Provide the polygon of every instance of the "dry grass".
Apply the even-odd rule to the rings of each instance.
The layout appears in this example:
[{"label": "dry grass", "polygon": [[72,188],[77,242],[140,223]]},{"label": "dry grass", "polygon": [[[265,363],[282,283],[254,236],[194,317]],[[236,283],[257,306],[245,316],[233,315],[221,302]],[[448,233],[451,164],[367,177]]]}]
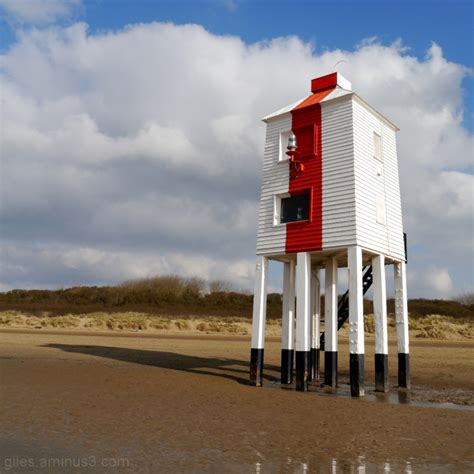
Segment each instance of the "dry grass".
[{"label": "dry grass", "polygon": [[[409,329],[411,333],[411,337],[442,340],[465,339],[474,339],[474,324],[469,321],[464,321],[448,316],[432,314],[421,317],[411,317],[409,320]],[[375,323],[373,314],[364,315],[364,325],[365,333],[370,335],[375,333]],[[395,320],[392,313],[388,318],[388,327],[389,333],[395,335]],[[345,335],[347,334],[347,322],[340,331]]]},{"label": "dry grass", "polygon": [[[210,334],[215,333],[246,335],[251,333],[251,324],[247,318],[232,317],[228,318],[210,317],[203,318],[190,316],[185,318],[177,318],[173,316],[152,315],[145,313],[130,312],[122,313],[113,313],[101,312],[78,314],[70,314],[58,316],[45,313],[38,315],[32,315],[17,311],[2,311],[0,315],[0,327],[46,329],[70,329],[93,330],[128,331],[136,332],[140,331],[157,332],[189,332]],[[279,321],[268,320],[269,335],[279,334],[280,326]]]},{"label": "dry grass", "polygon": [[[179,318],[175,316],[157,315],[135,312],[114,313],[100,312],[78,314],[54,315],[47,313],[33,315],[17,311],[2,311],[0,315],[0,327],[47,329],[71,329],[92,330],[170,332],[187,332],[211,334],[213,333],[247,335],[251,333],[251,321],[243,317],[190,316]],[[441,315],[428,315],[423,317],[410,318],[410,331],[413,337],[443,340],[464,339],[474,339],[474,327],[472,323]],[[281,333],[281,320],[275,319],[268,319],[266,335],[278,337]],[[370,314],[364,317],[365,333],[371,336],[375,331],[374,316]],[[395,323],[393,315],[388,315],[389,334],[395,335]],[[340,331],[342,336],[347,336],[347,322]]]},{"label": "dry grass", "polygon": [[410,330],[417,331],[416,336],[414,337],[420,338],[441,339],[439,340],[450,339],[468,338],[470,339],[474,338],[474,325],[469,322],[461,322],[451,317],[434,314],[410,321]]}]

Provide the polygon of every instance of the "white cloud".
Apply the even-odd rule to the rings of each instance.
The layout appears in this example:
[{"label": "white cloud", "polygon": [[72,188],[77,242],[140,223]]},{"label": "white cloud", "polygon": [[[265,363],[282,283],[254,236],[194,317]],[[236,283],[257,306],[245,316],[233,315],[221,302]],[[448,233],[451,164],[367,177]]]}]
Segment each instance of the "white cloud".
[{"label": "white cloud", "polygon": [[4,9],[10,17],[21,22],[39,24],[51,23],[60,18],[68,16],[76,8],[81,4],[81,0],[0,0],[0,7]]},{"label": "white cloud", "polygon": [[237,1],[235,0],[221,0],[221,2],[226,10],[230,12],[230,13],[234,13],[237,11],[238,7]]},{"label": "white cloud", "polygon": [[216,279],[230,281],[238,288],[247,289],[252,286],[254,275],[254,264],[245,259],[238,259],[231,262],[210,256],[185,254],[177,252],[169,252],[164,255],[152,254],[138,250],[101,250],[96,248],[76,246],[42,246],[34,244],[24,249],[11,244],[4,246],[3,270],[5,274],[9,274],[10,284],[0,283],[0,291],[5,291],[20,286],[25,288],[36,287],[38,278],[43,278],[48,288],[57,288],[84,284],[84,281],[92,281],[98,284],[118,283],[126,279],[142,278],[160,274],[177,274],[189,277],[198,276],[209,281]]},{"label": "white cloud", "polygon": [[[463,172],[470,164],[474,138],[462,127],[463,101],[461,81],[469,72],[464,66],[449,62],[434,43],[423,60],[410,56],[400,43],[384,46],[373,40],[361,43],[354,51],[333,50],[316,55],[310,45],[292,36],[249,45],[234,37],[212,35],[199,26],[152,23],[131,26],[119,31],[88,35],[86,24],[23,31],[16,44],[0,58],[3,96],[3,138],[2,216],[10,270],[2,274],[1,285],[57,286],[69,281],[86,283],[114,281],[157,273],[179,273],[226,278],[241,286],[251,286],[264,130],[259,118],[309,93],[310,78],[327,73],[338,60],[342,60],[337,69],[352,81],[354,89],[401,127],[398,143],[405,225],[412,251],[409,256],[409,274],[423,275],[433,267],[445,269],[452,284],[446,294],[465,286],[470,277],[465,255],[472,255],[472,175]],[[437,289],[414,278],[410,296],[435,296]]]},{"label": "white cloud", "polygon": [[436,295],[443,296],[449,294],[452,290],[453,286],[451,278],[447,269],[443,268],[432,267],[428,269],[428,270],[425,276],[426,282],[429,288],[434,291]]}]

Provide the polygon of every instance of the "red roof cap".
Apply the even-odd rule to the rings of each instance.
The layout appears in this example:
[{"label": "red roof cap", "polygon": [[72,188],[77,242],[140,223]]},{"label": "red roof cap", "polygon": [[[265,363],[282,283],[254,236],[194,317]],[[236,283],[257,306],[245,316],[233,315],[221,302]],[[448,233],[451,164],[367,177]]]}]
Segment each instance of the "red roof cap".
[{"label": "red roof cap", "polygon": [[351,90],[351,86],[350,82],[346,79],[338,72],[336,72],[320,77],[316,78],[311,81],[311,89],[312,93],[318,92],[330,88],[335,88],[337,85],[345,89]]}]

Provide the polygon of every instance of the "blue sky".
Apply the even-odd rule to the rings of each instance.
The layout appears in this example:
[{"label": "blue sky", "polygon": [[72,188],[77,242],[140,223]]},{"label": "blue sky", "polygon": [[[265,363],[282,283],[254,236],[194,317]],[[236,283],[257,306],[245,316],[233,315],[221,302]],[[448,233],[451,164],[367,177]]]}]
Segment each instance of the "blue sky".
[{"label": "blue sky", "polygon": [[[365,38],[376,36],[384,43],[390,43],[400,38],[413,54],[422,57],[433,40],[442,46],[448,59],[473,67],[473,40],[474,2],[467,0],[374,0],[320,2],[316,1],[252,0],[84,0],[81,7],[75,9],[67,20],[61,20],[63,24],[73,21],[85,21],[93,32],[119,29],[129,24],[167,21],[175,23],[196,23],[217,34],[237,35],[249,43],[286,35],[296,35],[307,41],[313,42],[317,51],[321,51],[327,48],[336,48],[350,49]],[[7,47],[14,39],[14,32],[7,17],[2,15],[2,48]]]},{"label": "blue sky", "polygon": [[[168,273],[228,279],[239,288],[252,288],[259,187],[264,128],[259,118],[306,95],[310,78],[329,72],[340,59],[338,70],[351,79],[354,89],[401,127],[398,139],[404,225],[408,235],[410,261],[408,275],[411,296],[448,297],[474,290],[472,258],[473,212],[473,5],[472,1],[273,1],[217,0],[189,1],[101,0],[0,0],[0,75],[4,91],[2,167],[2,289],[115,283],[131,278]],[[272,269],[270,286],[279,289],[280,269]]]},{"label": "blue sky", "polygon": [[319,50],[337,47],[349,49],[366,37],[377,36],[383,43],[389,43],[399,38],[417,55],[424,55],[432,40],[442,45],[446,55],[454,61],[472,65],[473,55],[473,2],[468,0],[431,0],[323,1],[275,1],[249,0],[165,1],[140,0],[133,2],[125,0],[85,1],[85,9],[76,18],[85,20],[94,30],[105,28],[117,29],[128,23],[159,21],[168,21],[176,23],[198,23],[213,33],[238,35],[248,43],[287,35],[297,35],[307,41],[312,41]]}]

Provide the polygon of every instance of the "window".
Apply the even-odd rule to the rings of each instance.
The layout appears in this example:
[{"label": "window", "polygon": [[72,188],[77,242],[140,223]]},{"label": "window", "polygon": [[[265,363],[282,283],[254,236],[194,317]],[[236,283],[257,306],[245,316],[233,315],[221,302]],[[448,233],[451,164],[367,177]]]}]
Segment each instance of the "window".
[{"label": "window", "polygon": [[374,153],[374,157],[379,160],[383,160],[382,153],[382,141],[381,137],[378,133],[374,132],[373,135]]},{"label": "window", "polygon": [[281,199],[281,204],[280,223],[286,223],[291,222],[309,220],[310,194],[303,194],[301,195],[286,197]]},{"label": "window", "polygon": [[289,158],[286,154],[288,142],[291,132],[289,129],[288,131],[280,133],[279,144],[279,161],[285,161]]},{"label": "window", "polygon": [[386,215],[385,204],[385,200],[384,195],[380,194],[376,196],[376,222],[379,224],[386,225]]}]

